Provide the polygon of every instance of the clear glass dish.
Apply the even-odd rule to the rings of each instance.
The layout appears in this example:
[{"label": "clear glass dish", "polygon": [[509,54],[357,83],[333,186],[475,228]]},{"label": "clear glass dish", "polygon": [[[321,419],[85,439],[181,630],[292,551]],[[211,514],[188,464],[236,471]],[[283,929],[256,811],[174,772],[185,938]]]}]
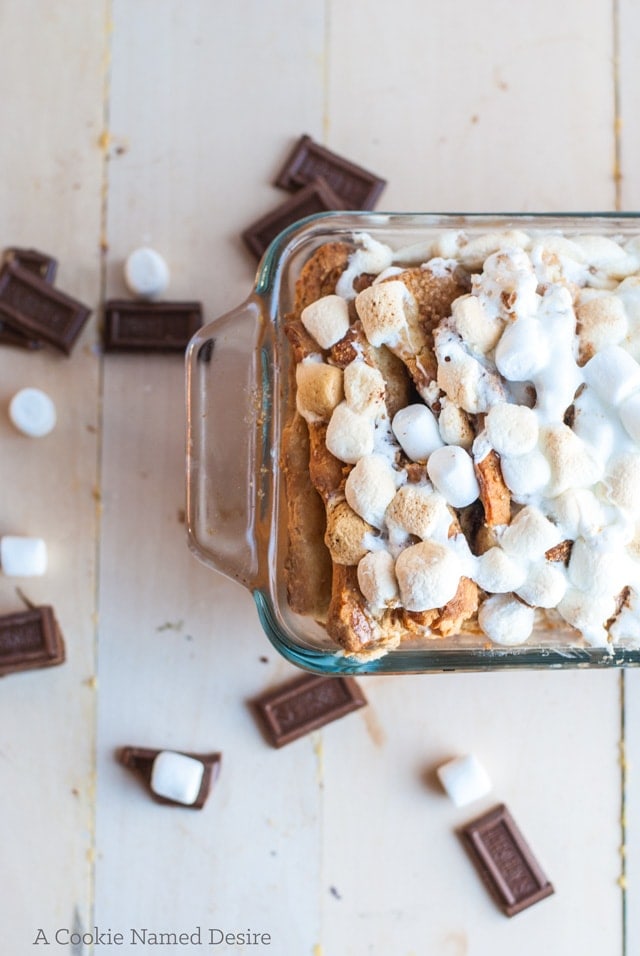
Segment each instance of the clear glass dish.
[{"label": "clear glass dish", "polygon": [[478,628],[456,637],[405,643],[380,658],[363,662],[351,658],[334,645],[323,628],[312,619],[293,613],[288,605],[284,567],[287,545],[287,521],[280,462],[281,436],[290,402],[288,388],[291,357],[280,319],[291,308],[296,280],[304,263],[319,246],[332,241],[354,242],[354,236],[364,233],[402,252],[402,262],[419,264],[425,243],[444,230],[464,230],[470,238],[489,232],[517,229],[532,233],[559,232],[566,236],[584,234],[621,238],[640,235],[640,217],[629,214],[538,215],[326,213],[306,219],[284,231],[269,247],[258,269],[255,286],[245,303],[199,330],[187,350],[187,521],[189,546],[201,561],[252,591],[262,626],[276,649],[291,662],[307,670],[331,674],[406,673],[513,668],[587,666],[611,667],[640,664],[640,646],[629,639],[607,648],[588,646],[574,630],[540,613],[533,635],[523,646],[492,646]]}]

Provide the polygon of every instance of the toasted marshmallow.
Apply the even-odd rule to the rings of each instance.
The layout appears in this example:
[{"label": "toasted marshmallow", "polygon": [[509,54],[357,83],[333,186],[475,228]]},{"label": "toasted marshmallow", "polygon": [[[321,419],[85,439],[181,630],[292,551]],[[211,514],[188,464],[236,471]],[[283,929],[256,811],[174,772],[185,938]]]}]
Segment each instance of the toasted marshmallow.
[{"label": "toasted marshmallow", "polygon": [[11,535],[5,535],[0,538],[0,567],[4,575],[22,577],[41,576],[47,571],[47,548],[44,540],[34,537]]},{"label": "toasted marshmallow", "polygon": [[450,548],[432,541],[423,541],[402,551],[396,561],[395,569],[400,591],[402,605],[409,611],[421,611],[443,607],[453,598],[457,591],[461,575],[461,567],[459,559]]},{"label": "toasted marshmallow", "polygon": [[354,236],[360,246],[349,256],[348,265],[338,280],[336,287],[336,293],[348,300],[353,299],[355,295],[353,285],[355,278],[365,273],[376,275],[390,267],[393,263],[394,256],[390,247],[374,239],[366,233],[361,233]]},{"label": "toasted marshmallow", "polygon": [[326,444],[329,451],[340,460],[352,464],[356,463],[362,456],[372,454],[374,446],[374,421],[370,416],[362,415],[355,412],[344,401],[337,405],[332,414],[326,432]]},{"label": "toasted marshmallow", "polygon": [[359,562],[357,568],[357,577],[359,586],[362,593],[371,606],[375,608],[382,608],[394,604],[398,598],[398,585],[395,572],[395,563],[391,554],[386,549],[367,553]]},{"label": "toasted marshmallow", "polygon": [[529,505],[522,508],[515,517],[509,526],[505,527],[500,536],[500,543],[504,550],[515,560],[532,561],[542,558],[546,551],[558,544],[563,539],[559,529],[536,507]]},{"label": "toasted marshmallow", "polygon": [[360,414],[367,414],[376,415],[384,411],[385,381],[381,372],[377,369],[360,360],[355,360],[344,368],[344,392],[347,403],[352,410]]},{"label": "toasted marshmallow", "polygon": [[[505,247],[510,249],[519,248],[526,249],[531,245],[531,239],[527,234],[518,230],[506,230],[502,232],[485,233],[468,239],[464,233],[458,233],[455,241],[458,245],[455,253],[451,247],[450,255],[455,255],[461,262],[464,267],[476,271],[481,268],[490,255]],[[447,254],[443,250],[442,255]]]},{"label": "toasted marshmallow", "polygon": [[623,550],[612,551],[596,547],[593,541],[586,541],[582,536],[574,541],[568,566],[568,576],[571,583],[575,588],[592,594],[609,596],[617,594],[626,581],[629,568],[629,561]]},{"label": "toasted marshmallow", "polygon": [[201,761],[180,753],[168,751],[161,751],[154,759],[152,767],[150,784],[152,792],[166,799],[186,805],[193,805],[196,801],[201,788],[204,771],[204,766]]},{"label": "toasted marshmallow", "polygon": [[342,339],[349,328],[349,317],[348,304],[345,299],[338,295],[332,294],[323,297],[313,302],[304,309],[301,314],[301,321],[308,332],[322,348],[328,349]]},{"label": "toasted marshmallow", "polygon": [[357,295],[355,302],[357,312],[368,340],[374,347],[398,344],[408,333],[408,323],[417,313],[417,306],[415,300],[405,285],[399,279],[390,281],[368,287]]},{"label": "toasted marshmallow", "polygon": [[580,247],[589,266],[609,277],[619,280],[628,276],[640,269],[640,258],[630,249],[626,250],[613,240],[605,236],[587,235],[582,235],[574,238],[574,242]]},{"label": "toasted marshmallow", "polygon": [[438,421],[438,426],[442,440],[445,444],[461,446],[467,450],[471,449],[475,435],[467,413],[444,396],[441,400],[441,409]]},{"label": "toasted marshmallow", "polygon": [[522,317],[506,327],[496,347],[495,358],[496,365],[501,374],[509,381],[529,381],[544,367],[549,363],[549,341],[537,319],[530,317]]},{"label": "toasted marshmallow", "polygon": [[631,395],[621,402],[618,409],[620,420],[627,433],[638,444],[640,444],[640,391]]},{"label": "toasted marshmallow", "polygon": [[500,547],[494,546],[485,552],[476,559],[476,566],[473,577],[478,586],[489,593],[506,593],[515,590],[523,584],[526,578],[526,565],[513,559]]},{"label": "toasted marshmallow", "polygon": [[434,486],[452,507],[461,508],[474,502],[479,496],[479,487],[475,472],[472,458],[464,449],[458,446],[444,446],[432,452],[427,464],[427,472]]},{"label": "toasted marshmallow", "polygon": [[619,456],[613,461],[604,480],[607,491],[607,497],[610,502],[618,507],[638,514],[640,510],[640,454],[628,453]]},{"label": "toasted marshmallow", "polygon": [[595,354],[585,365],[582,371],[586,382],[594,389],[602,400],[614,406],[618,405],[626,398],[634,392],[640,389],[640,364],[633,359],[626,350],[619,346],[613,345],[605,348]]},{"label": "toasted marshmallow", "polygon": [[437,448],[442,447],[443,443],[435,416],[425,404],[412,404],[400,409],[395,415],[392,422],[392,429],[395,436],[408,458],[416,462],[426,461],[431,453]]},{"label": "toasted marshmallow", "polygon": [[357,514],[353,510],[347,502],[342,499],[336,502],[332,501],[327,507],[327,520],[324,540],[334,562],[341,565],[356,565],[368,550],[365,541],[369,535],[373,531],[372,527]]},{"label": "toasted marshmallow", "polygon": [[478,613],[478,621],[482,630],[494,643],[504,646],[512,646],[524,643],[532,633],[535,621],[535,616],[533,608],[523,603],[511,594],[497,594],[488,599],[482,604]]},{"label": "toasted marshmallow", "polygon": [[585,386],[575,400],[572,429],[593,451],[603,466],[615,450],[619,450],[629,443],[617,416],[607,404],[599,398],[596,392],[590,386]]},{"label": "toasted marshmallow", "polygon": [[538,448],[534,448],[531,452],[517,457],[505,458],[501,460],[501,469],[504,481],[511,492],[516,502],[521,503],[543,491],[550,480],[551,472],[548,461]]},{"label": "toasted marshmallow", "polygon": [[578,336],[582,361],[587,360],[598,351],[610,345],[618,345],[626,336],[628,329],[628,321],[624,305],[620,298],[609,293],[591,293],[591,295],[581,294],[576,312],[578,323]]},{"label": "toasted marshmallow", "polygon": [[558,612],[565,621],[579,631],[587,643],[593,646],[605,646],[608,642],[608,635],[604,625],[615,613],[616,601],[613,596],[594,595],[569,586],[564,596],[557,606]]},{"label": "toasted marshmallow", "polygon": [[602,466],[591,448],[565,424],[558,423],[542,428],[540,434],[541,448],[549,464],[551,475],[545,492],[550,497],[555,497],[570,488],[588,487],[598,481],[602,473]]},{"label": "toasted marshmallow", "polygon": [[298,411],[308,422],[323,421],[329,421],[333,411],[343,398],[343,374],[341,369],[319,361],[305,360],[296,366],[296,403]]},{"label": "toasted marshmallow", "polygon": [[382,528],[386,509],[396,494],[397,481],[398,477],[386,457],[376,454],[370,454],[360,458],[348,475],[345,484],[345,496],[351,508],[367,522],[377,529]]},{"label": "toasted marshmallow", "polygon": [[421,485],[406,484],[398,489],[386,511],[385,521],[390,530],[400,529],[407,534],[414,535],[423,539],[432,538],[446,540],[452,520],[452,516],[443,497],[428,487]]},{"label": "toasted marshmallow", "polygon": [[473,351],[485,354],[495,346],[503,331],[503,323],[498,319],[487,314],[479,298],[470,294],[461,296],[452,303],[452,324],[457,332]]},{"label": "toasted marshmallow", "polygon": [[490,408],[486,418],[485,425],[489,441],[491,445],[500,456],[517,456],[531,452],[536,446],[538,438],[538,421],[534,412],[526,406],[501,403],[495,405]]},{"label": "toasted marshmallow", "polygon": [[504,386],[495,372],[488,369],[468,352],[457,334],[442,326],[434,335],[435,351],[438,364],[437,384],[446,394],[448,399],[467,412],[474,414],[487,411],[494,403],[504,401],[506,397]]},{"label": "toasted marshmallow", "polygon": [[563,567],[545,561],[541,561],[534,564],[529,568],[526,579],[522,585],[515,589],[516,595],[532,607],[555,608],[565,594],[567,587],[567,577]]},{"label": "toasted marshmallow", "polygon": [[582,535],[592,536],[598,534],[604,526],[606,519],[602,505],[593,492],[588,489],[569,489],[551,501],[551,512],[557,524],[562,530],[563,535],[568,539],[574,540]]},{"label": "toasted marshmallow", "polygon": [[455,758],[437,768],[436,772],[443,788],[456,807],[462,807],[484,796],[491,791],[492,786],[491,781],[485,769],[473,754],[469,754]]}]

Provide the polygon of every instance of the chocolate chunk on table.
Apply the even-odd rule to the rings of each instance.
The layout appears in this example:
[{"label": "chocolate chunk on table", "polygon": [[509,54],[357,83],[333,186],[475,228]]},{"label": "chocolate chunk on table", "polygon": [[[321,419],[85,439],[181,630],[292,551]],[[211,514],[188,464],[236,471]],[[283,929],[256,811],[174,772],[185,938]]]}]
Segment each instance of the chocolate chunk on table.
[{"label": "chocolate chunk on table", "polygon": [[54,287],[29,270],[10,262],[5,265],[0,272],[0,321],[30,338],[42,339],[66,354],[70,353],[90,314],[89,308]]},{"label": "chocolate chunk on table", "polygon": [[22,611],[0,616],[0,676],[19,671],[47,667],[63,663],[65,659],[65,651],[63,638],[52,608],[48,606],[41,606]]},{"label": "chocolate chunk on table", "polygon": [[309,135],[303,135],[295,145],[275,181],[276,186],[292,191],[318,178],[322,178],[341,200],[340,208],[369,210],[373,208],[379,196],[386,184],[385,180],[313,141]]},{"label": "chocolate chunk on table", "polygon": [[37,339],[31,338],[7,325],[0,318],[0,345],[7,345],[14,346],[30,350],[37,350],[42,348],[42,343]]},{"label": "chocolate chunk on table", "polygon": [[366,705],[366,698],[353,678],[340,676],[306,675],[275,690],[265,693],[253,701],[253,706],[271,744],[275,747],[281,747],[317,729]]},{"label": "chocolate chunk on table", "polygon": [[164,753],[166,749],[154,749],[131,746],[124,746],[118,753],[118,758],[123,765],[137,774],[142,780],[152,798],[160,804],[184,807],[188,809],[202,809],[208,797],[213,784],[217,778],[220,770],[222,755],[218,753],[194,753],[183,751],[173,751],[203,763],[203,775],[200,790],[194,803],[188,804],[166,798],[154,792],[151,786],[151,781],[154,761],[160,753]]},{"label": "chocolate chunk on table", "polygon": [[466,825],[460,830],[461,838],[484,883],[504,913],[510,917],[554,893],[554,888],[543,872],[507,808],[502,804]]},{"label": "chocolate chunk on table", "polygon": [[56,276],[58,263],[56,259],[46,254],[34,249],[28,249],[12,247],[5,251],[5,262],[12,262],[20,267],[32,272],[38,277],[49,284],[53,284]]},{"label": "chocolate chunk on table", "polygon": [[192,336],[203,324],[202,305],[198,302],[147,302],[128,300],[109,300],[105,305],[104,342],[104,351],[175,351],[184,352]]},{"label": "chocolate chunk on table", "polygon": [[319,179],[305,186],[270,212],[256,221],[242,233],[242,238],[250,250],[260,257],[275,237],[286,228],[301,219],[314,214],[334,210],[340,210],[346,208],[343,200],[323,180]]}]

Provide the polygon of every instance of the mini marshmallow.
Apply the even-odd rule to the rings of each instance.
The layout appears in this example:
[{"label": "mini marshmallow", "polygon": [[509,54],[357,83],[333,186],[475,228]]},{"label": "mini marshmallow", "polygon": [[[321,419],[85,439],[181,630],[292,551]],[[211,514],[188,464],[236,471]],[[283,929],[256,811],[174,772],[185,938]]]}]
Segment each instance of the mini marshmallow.
[{"label": "mini marshmallow", "polygon": [[350,507],[373,527],[382,528],[386,510],[396,493],[398,475],[384,456],[376,454],[370,454],[360,458],[348,475],[345,484],[345,496]]},{"label": "mini marshmallow", "polygon": [[549,363],[549,342],[540,323],[533,317],[522,317],[506,327],[496,347],[495,358],[496,365],[501,374],[509,381],[529,381],[544,367]]},{"label": "mini marshmallow", "polygon": [[390,247],[374,239],[366,233],[354,234],[354,238],[359,244],[359,248],[349,256],[348,265],[338,280],[336,287],[336,293],[348,300],[354,299],[355,294],[353,284],[355,279],[362,274],[377,275],[392,265],[394,258],[393,252]]},{"label": "mini marshmallow", "polygon": [[578,337],[580,345],[580,353],[583,361],[590,358],[598,351],[610,345],[618,345],[625,337],[628,330],[628,321],[624,305],[620,298],[609,293],[599,293],[595,296],[583,296],[579,302],[576,312],[578,323]]},{"label": "mini marshmallow", "polygon": [[585,386],[575,400],[572,429],[594,452],[599,461],[604,465],[613,452],[629,444],[624,431],[615,414],[597,395],[591,387]]},{"label": "mini marshmallow", "polygon": [[458,446],[443,446],[432,453],[427,463],[427,472],[434,486],[453,507],[462,508],[474,502],[479,496],[480,491],[471,456],[462,448]]},{"label": "mini marshmallow", "polygon": [[380,371],[361,360],[355,360],[344,368],[344,392],[347,403],[356,413],[376,415],[384,411],[385,385],[384,377]]},{"label": "mini marshmallow", "polygon": [[390,530],[400,529],[406,533],[424,539],[431,538],[446,541],[449,529],[453,520],[444,498],[439,494],[432,491],[430,487],[412,484],[406,484],[399,488],[386,510],[385,521]]},{"label": "mini marshmallow", "polygon": [[525,502],[528,497],[537,495],[545,489],[551,477],[551,471],[548,461],[538,448],[534,448],[531,452],[517,457],[502,459],[500,464],[503,478],[515,501],[519,503]]},{"label": "mini marshmallow", "polygon": [[550,608],[556,607],[563,597],[567,588],[567,578],[563,568],[554,563],[543,561],[535,564],[529,568],[526,579],[522,585],[514,590],[517,596],[533,607]]},{"label": "mini marshmallow", "polygon": [[432,452],[443,445],[437,421],[433,413],[425,404],[412,404],[400,409],[395,415],[392,422],[392,429],[395,436],[408,458],[417,462],[426,461]]},{"label": "mini marshmallow", "polygon": [[491,445],[500,456],[517,456],[531,452],[536,447],[538,436],[538,422],[535,413],[527,406],[499,403],[490,408],[485,421],[489,441]]},{"label": "mini marshmallow", "polygon": [[528,505],[521,509],[509,525],[505,527],[500,536],[500,543],[504,550],[515,560],[523,561],[541,559],[546,551],[558,544],[563,539],[559,530],[538,508]]},{"label": "mini marshmallow", "polygon": [[9,405],[9,417],[14,426],[21,432],[30,437],[42,437],[50,433],[55,426],[57,418],[55,405],[49,396],[39,389],[32,387],[26,387],[15,393]]},{"label": "mini marshmallow", "polygon": [[8,576],[27,577],[44,575],[47,569],[47,547],[43,539],[33,537],[10,535],[0,537],[0,566],[4,574]]},{"label": "mini marshmallow", "polygon": [[502,646],[514,646],[524,643],[532,633],[535,621],[535,613],[533,608],[523,603],[511,594],[497,594],[487,599],[482,605],[478,613],[478,621],[482,630],[493,642]]},{"label": "mini marshmallow", "polygon": [[329,451],[340,460],[352,464],[356,463],[360,458],[373,452],[374,444],[374,423],[371,417],[355,413],[344,400],[334,409],[326,431],[326,445]]},{"label": "mini marshmallow", "polygon": [[515,590],[523,584],[527,575],[526,567],[512,558],[500,547],[494,546],[485,552],[476,559],[476,566],[472,576],[479,587],[489,593],[506,593]]},{"label": "mini marshmallow", "polygon": [[605,623],[614,615],[616,608],[616,599],[612,596],[592,595],[570,586],[557,606],[558,612],[565,621],[578,630],[589,645],[596,646],[606,646],[608,639]]},{"label": "mini marshmallow", "polygon": [[357,568],[357,577],[359,586],[362,593],[371,606],[375,608],[382,608],[390,605],[397,601],[398,595],[398,585],[395,573],[395,563],[391,554],[386,549],[367,553],[359,562]]},{"label": "mini marshmallow", "polygon": [[473,351],[485,354],[495,346],[503,331],[503,323],[497,318],[489,317],[485,311],[481,302],[477,296],[469,294],[460,297],[453,302],[451,308],[453,326],[457,332]]},{"label": "mini marshmallow", "polygon": [[156,755],[153,762],[150,783],[151,789],[156,795],[172,801],[186,805],[193,805],[196,801],[201,788],[204,771],[204,766],[202,762],[186,755],[170,751],[162,751]]},{"label": "mini marshmallow", "polygon": [[308,332],[322,348],[328,349],[342,339],[349,328],[349,314],[348,303],[339,295],[332,294],[323,297],[313,302],[304,309],[301,314],[301,321]]},{"label": "mini marshmallow", "polygon": [[621,423],[631,438],[638,444],[640,444],[640,391],[629,396],[619,405],[618,410]]},{"label": "mini marshmallow", "polygon": [[619,592],[625,583],[629,568],[628,559],[623,551],[612,551],[599,548],[595,542],[579,537],[574,541],[568,566],[568,576],[571,583],[575,588],[596,595],[610,596]]},{"label": "mini marshmallow", "polygon": [[461,566],[458,558],[450,548],[432,541],[423,541],[402,551],[396,561],[395,569],[400,591],[402,605],[409,611],[420,611],[443,607],[453,598],[457,591],[461,575]]},{"label": "mini marshmallow", "polygon": [[343,399],[343,374],[341,369],[319,361],[305,360],[296,366],[296,405],[299,412],[308,422],[323,421],[328,421],[333,411]]},{"label": "mini marshmallow", "polygon": [[598,534],[602,529],[606,519],[602,505],[590,489],[568,489],[550,502],[552,515],[556,523],[560,527],[565,538],[574,540],[581,535],[593,536]]},{"label": "mini marshmallow", "polygon": [[640,512],[640,454],[630,453],[618,456],[612,463],[604,480],[607,491],[607,497],[610,502],[620,508],[636,513]]},{"label": "mini marshmallow", "polygon": [[455,252],[450,253],[460,260],[464,267],[476,271],[481,269],[487,258],[502,248],[519,248],[526,249],[531,245],[531,239],[527,234],[518,230],[506,230],[502,232],[496,232],[483,234],[467,239],[464,233],[458,233],[458,246]]},{"label": "mini marshmallow", "polygon": [[441,408],[438,423],[441,439],[445,444],[461,446],[467,450],[471,449],[474,440],[475,434],[467,413],[445,397],[440,400]]},{"label": "mini marshmallow", "polygon": [[484,768],[473,754],[469,754],[455,758],[437,768],[436,772],[441,785],[456,807],[461,807],[477,800],[489,793],[492,788],[491,780]]},{"label": "mini marshmallow", "polygon": [[499,376],[486,367],[469,353],[458,335],[445,327],[440,327],[434,335],[435,353],[438,364],[437,383],[450,401],[471,414],[486,412],[492,404],[505,400],[506,394]]},{"label": "mini marshmallow", "polygon": [[615,241],[605,236],[587,235],[574,236],[574,243],[581,249],[586,261],[590,267],[604,273],[606,276],[620,280],[637,271],[640,266],[640,259],[631,249],[625,250]]},{"label": "mini marshmallow", "polygon": [[512,321],[516,318],[534,314],[537,310],[539,302],[537,291],[538,282],[528,255],[520,248],[508,248],[496,252],[485,260],[482,274],[473,284],[474,291],[481,289],[483,299],[491,301],[500,314]]},{"label": "mini marshmallow", "polygon": [[159,253],[148,247],[141,247],[131,252],[124,263],[124,276],[127,287],[132,294],[144,298],[153,298],[164,293],[168,286],[170,277],[167,263]]},{"label": "mini marshmallow", "polygon": [[409,323],[417,314],[417,306],[415,300],[403,282],[396,280],[390,281],[368,287],[357,295],[355,302],[357,312],[368,340],[374,347],[397,344],[408,332]]},{"label": "mini marshmallow", "polygon": [[631,357],[626,350],[616,344],[605,348],[595,354],[585,365],[582,370],[585,380],[597,393],[602,400],[614,406],[618,405],[626,398],[640,388],[640,364]]},{"label": "mini marshmallow", "polygon": [[602,466],[592,449],[568,426],[563,422],[543,427],[540,433],[541,450],[547,459],[550,469],[550,479],[545,492],[550,497],[554,497],[571,488],[591,486],[601,478]]}]

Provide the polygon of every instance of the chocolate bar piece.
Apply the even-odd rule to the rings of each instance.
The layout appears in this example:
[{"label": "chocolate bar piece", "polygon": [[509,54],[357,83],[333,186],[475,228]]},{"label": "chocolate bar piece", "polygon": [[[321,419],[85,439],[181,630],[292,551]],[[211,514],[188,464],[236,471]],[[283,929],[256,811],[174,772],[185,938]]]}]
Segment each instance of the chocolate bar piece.
[{"label": "chocolate bar piece", "polygon": [[13,263],[27,270],[32,272],[48,284],[53,284],[56,276],[58,263],[56,259],[46,254],[34,249],[26,249],[13,247],[6,250],[5,255],[5,261]]},{"label": "chocolate bar piece", "polygon": [[37,350],[42,348],[42,344],[39,340],[31,338],[24,334],[15,330],[0,320],[0,344],[14,346],[30,350]]},{"label": "chocolate bar piece", "polygon": [[127,300],[110,300],[105,305],[104,351],[175,351],[184,352],[192,336],[203,323],[202,307],[199,302],[142,302]]},{"label": "chocolate bar piece", "polygon": [[275,237],[286,228],[301,219],[311,215],[332,210],[345,209],[345,203],[324,180],[319,179],[310,183],[270,212],[256,221],[242,233],[242,238],[250,250],[260,257]]},{"label": "chocolate bar piece", "polygon": [[10,262],[5,265],[0,272],[0,320],[20,332],[30,337],[44,340],[68,355],[71,351],[90,314],[90,309],[52,286],[27,269]]},{"label": "chocolate bar piece", "polygon": [[508,810],[504,805],[500,805],[463,827],[459,833],[483,881],[504,913],[510,917],[554,893],[554,888],[544,874]]},{"label": "chocolate bar piece", "polygon": [[307,675],[259,697],[254,702],[254,706],[270,742],[274,747],[281,747],[341,717],[366,705],[366,700],[354,678],[339,676]]},{"label": "chocolate bar piece", "polygon": [[322,178],[341,199],[341,208],[369,210],[373,209],[378,198],[386,184],[385,180],[318,144],[309,135],[303,135],[295,145],[275,181],[276,186],[292,191],[318,178]]},{"label": "chocolate bar piece", "polygon": [[188,809],[203,809],[212,787],[219,774],[221,763],[221,753],[208,753],[204,754],[179,751],[175,751],[202,763],[204,768],[200,789],[195,801],[189,804],[184,803],[167,798],[155,793],[151,787],[152,770],[155,759],[164,750],[126,746],[120,749],[118,756],[120,761],[124,766],[133,771],[143,780],[151,796],[156,802],[167,805],[184,807]]},{"label": "chocolate bar piece", "polygon": [[23,611],[0,616],[0,676],[23,670],[47,667],[63,663],[65,656],[64,642],[52,608],[48,606],[40,606]]}]

